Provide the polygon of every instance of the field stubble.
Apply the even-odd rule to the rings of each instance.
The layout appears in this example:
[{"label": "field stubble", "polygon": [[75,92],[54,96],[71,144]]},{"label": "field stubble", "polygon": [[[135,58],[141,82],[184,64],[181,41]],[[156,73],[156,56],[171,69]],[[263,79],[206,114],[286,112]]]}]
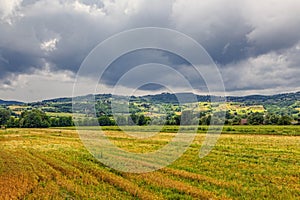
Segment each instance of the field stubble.
[{"label": "field stubble", "polygon": [[[205,135],[198,134],[188,150],[177,160],[168,167],[154,172],[142,174],[135,174],[116,171],[105,166],[95,159],[85,148],[74,130],[56,129],[9,129],[0,131],[0,199],[300,199],[300,174],[299,170],[300,164],[300,136],[233,134],[223,134],[211,153],[204,158],[200,159],[198,153]],[[173,137],[174,133],[163,132],[147,139],[135,139],[121,132],[109,130],[105,132],[112,142],[124,149],[133,152],[142,152],[153,151],[163,146]]]}]

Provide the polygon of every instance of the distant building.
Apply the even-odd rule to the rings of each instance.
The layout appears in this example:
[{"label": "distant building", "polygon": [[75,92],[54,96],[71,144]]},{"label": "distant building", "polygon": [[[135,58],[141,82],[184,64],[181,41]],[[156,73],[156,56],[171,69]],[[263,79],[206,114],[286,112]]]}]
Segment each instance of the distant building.
[{"label": "distant building", "polygon": [[249,124],[248,123],[248,119],[241,119],[241,120],[240,124],[243,125]]}]

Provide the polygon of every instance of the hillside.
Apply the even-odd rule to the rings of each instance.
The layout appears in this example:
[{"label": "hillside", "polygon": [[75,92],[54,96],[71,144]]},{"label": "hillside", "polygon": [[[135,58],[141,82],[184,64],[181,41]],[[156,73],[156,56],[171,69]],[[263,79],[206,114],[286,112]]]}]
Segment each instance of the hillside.
[{"label": "hillside", "polygon": [[[210,103],[210,96],[204,95],[196,95],[197,101],[192,93],[179,93],[175,94],[165,93],[161,94],[140,96],[133,96],[129,97],[121,96],[114,96],[111,94],[103,94],[80,96],[75,98],[77,105],[77,109],[78,114],[93,114],[93,106],[90,106],[91,109],[87,109],[85,105],[92,105],[88,102],[95,97],[96,103],[95,105],[97,116],[105,115],[110,116],[112,115],[112,101],[117,108],[113,111],[125,114],[124,111],[124,99],[129,99],[129,107],[130,113],[141,114],[151,117],[155,116],[155,117],[159,116],[163,113],[169,116],[181,115],[181,112],[185,105],[199,101],[199,110],[208,116],[212,110],[217,111],[225,109]],[[262,95],[254,95],[238,97],[234,96],[230,96],[226,97],[227,102],[226,107],[230,114],[243,118],[252,113],[257,112],[266,112],[278,115],[287,115],[296,120],[299,118],[300,110],[300,92],[289,93],[266,96]],[[28,104],[12,101],[0,101],[4,105],[9,106],[10,109],[17,114],[19,114],[24,110],[29,110],[33,108],[37,108],[42,110],[50,115],[70,115],[72,112],[72,98],[68,97],[59,98],[44,100],[39,102],[27,103]],[[179,99],[181,103],[179,105]]]},{"label": "hillside", "polygon": [[18,105],[25,104],[23,102],[15,101],[9,101],[1,100],[0,98],[0,105]]},{"label": "hillside", "polygon": [[[287,93],[271,95],[259,95],[237,96],[227,96],[226,99],[229,102],[239,102],[244,103],[248,105],[265,104],[274,104],[283,105],[292,104],[296,101],[300,101],[300,92],[293,93]],[[177,95],[182,98],[187,98],[187,102],[191,102],[191,93],[178,93],[174,94],[168,93],[160,93],[162,94],[149,95],[139,96],[141,97],[132,96],[130,100],[135,100],[139,99],[155,103],[159,103],[174,104],[178,103]],[[61,98],[56,98],[52,99],[44,100],[40,102],[35,102],[29,103],[33,105],[39,104],[54,103],[66,103],[72,101],[72,97],[65,97]],[[210,102],[210,96],[208,95],[196,95],[198,102]],[[96,100],[112,98],[113,94],[98,94],[94,96]],[[0,104],[22,104],[22,102],[10,101],[4,101],[0,100]],[[85,99],[91,95],[85,95],[87,96],[76,97],[78,98]]]},{"label": "hillside", "polygon": [[[281,113],[286,113],[293,114],[297,113],[297,109],[300,108],[300,91],[295,93],[290,93],[271,95],[268,96],[264,95],[237,96],[227,96],[226,99],[227,102],[231,102],[238,103],[244,106],[255,106],[259,105],[264,107],[268,111],[280,114]],[[177,93],[179,94],[162,93],[162,94],[139,96],[141,97],[131,96],[130,98],[130,102],[140,103],[159,104],[166,104],[179,105],[178,98],[181,99],[181,103],[190,103],[195,101],[191,93]],[[29,105],[38,106],[45,106],[52,105],[56,108],[58,112],[71,112],[72,102],[72,98],[58,98],[56,99],[45,100],[41,102],[32,103]],[[109,94],[95,94],[95,101],[107,103],[112,101],[117,98]],[[210,96],[206,95],[196,95],[198,102],[210,102]],[[90,97],[88,94],[87,96],[77,97],[77,102],[79,98],[83,101]]]}]

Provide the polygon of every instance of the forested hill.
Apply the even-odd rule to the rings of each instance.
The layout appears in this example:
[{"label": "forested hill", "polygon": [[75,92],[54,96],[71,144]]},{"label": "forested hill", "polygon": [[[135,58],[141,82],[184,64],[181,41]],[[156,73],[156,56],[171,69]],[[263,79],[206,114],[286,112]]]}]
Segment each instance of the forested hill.
[{"label": "forested hill", "polygon": [[300,92],[295,92],[297,93],[288,93],[272,95],[268,96],[264,95],[255,95],[240,97],[227,96],[227,101],[238,102],[240,102],[250,104],[282,104],[286,105],[295,103],[295,101],[300,101]]},{"label": "forested hill", "polygon": [[[295,92],[297,93],[288,93],[272,95],[261,95],[239,96],[227,96],[226,99],[229,102],[236,102],[243,103],[247,105],[263,105],[270,104],[284,106],[291,105],[298,101],[300,101],[300,92]],[[173,94],[167,93],[163,93],[161,94],[153,95],[149,95],[141,97],[141,98],[150,101],[148,102],[165,103],[178,103],[177,97],[181,97],[182,98],[186,97],[188,102],[192,100],[191,95],[190,93],[185,93]],[[199,102],[206,102],[210,101],[211,97],[207,95],[196,95]]]},{"label": "forested hill", "polygon": [[[258,105],[274,104],[282,106],[291,105],[300,100],[300,92],[296,92],[294,93],[288,93],[272,95],[261,95],[239,96],[227,96],[226,99],[229,102],[238,102],[243,103],[249,105],[255,105],[260,104]],[[194,96],[190,93],[179,93],[175,94],[167,93],[160,93],[162,94],[148,95],[137,97],[133,96],[129,99],[132,101],[145,101],[155,103],[159,103],[174,104],[178,103],[178,98],[184,101],[181,102],[192,102],[195,100]],[[33,105],[51,103],[72,103],[72,98],[70,97],[59,98],[44,100],[40,102],[34,102],[28,104]],[[111,94],[99,94],[95,95],[95,100],[102,100],[109,99],[113,97]],[[209,95],[196,95],[197,101],[202,102],[209,102],[211,98]],[[0,105],[17,105],[26,104],[21,102],[15,101],[5,101],[0,99]],[[78,97],[76,98],[84,100],[91,95]]]},{"label": "forested hill", "polygon": [[[130,121],[128,121],[128,113],[124,107],[124,101],[129,101],[128,108],[130,113],[136,118],[135,124],[147,124],[151,118],[158,123],[162,123],[162,113],[168,120],[168,125],[179,125],[179,117],[186,108],[191,105],[190,103],[199,102],[199,109],[201,112],[201,124],[206,125],[210,122],[210,118],[213,112],[218,113],[224,108],[224,105],[217,103],[209,103],[214,102],[211,98],[215,100],[221,98],[216,96],[211,97],[207,95],[195,95],[191,93],[179,93],[175,94],[165,93],[160,94],[140,96],[117,96],[110,94],[103,94],[80,96],[74,98],[76,107],[74,113],[77,117],[76,119],[81,123],[87,125],[97,124],[96,121],[84,121],[83,116],[90,117],[94,114],[98,117],[102,124],[111,125],[116,123],[112,118],[113,112],[121,114],[124,118],[120,119],[124,125],[128,125]],[[281,125],[296,124],[300,124],[300,92],[293,93],[279,94],[267,96],[259,95],[255,95],[240,97],[228,96],[226,106],[226,123],[235,125],[243,123],[256,124],[276,124]],[[40,101],[41,102],[25,103],[6,101],[0,108],[3,110],[7,109],[11,115],[15,116],[17,120],[29,113],[36,112],[35,114],[41,111],[53,121],[49,122],[51,126],[59,126],[58,120],[68,120],[73,110],[73,98],[68,97],[66,98],[59,98]],[[8,127],[17,127],[21,125],[13,120]],[[141,119],[141,123],[137,123],[137,119]]]},{"label": "forested hill", "polygon": [[18,105],[25,104],[23,102],[15,101],[9,101],[1,100],[0,98],[0,105]]}]

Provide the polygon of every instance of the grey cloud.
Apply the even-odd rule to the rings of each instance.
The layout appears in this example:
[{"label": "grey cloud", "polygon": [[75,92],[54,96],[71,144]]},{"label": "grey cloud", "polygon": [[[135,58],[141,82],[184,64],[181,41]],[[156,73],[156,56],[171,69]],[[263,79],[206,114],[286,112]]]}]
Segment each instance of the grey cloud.
[{"label": "grey cloud", "polygon": [[[76,73],[81,63],[91,50],[99,43],[115,33],[132,28],[147,26],[155,26],[175,29],[187,34],[203,45],[208,52],[221,68],[227,89],[232,91],[236,90],[263,89],[285,85],[291,87],[299,86],[297,79],[300,64],[299,53],[296,47],[300,40],[300,2],[296,0],[278,1],[272,1],[268,0],[261,2],[250,1],[226,0],[199,1],[197,0],[139,1],[82,0],[78,1],[69,0],[65,1],[57,0],[23,0],[11,16],[7,16],[5,20],[0,18],[0,67],[1,71],[0,78],[5,81],[14,75],[30,73],[36,69],[42,69],[46,66],[50,66],[52,71],[67,70]],[[117,60],[106,73],[104,81],[109,85],[115,83],[122,73],[126,72],[130,67],[149,62],[158,62],[175,67],[187,76],[194,73],[189,71],[188,64],[176,56],[156,51],[130,54]],[[274,59],[281,55],[285,56],[288,61],[282,64],[274,62],[275,68],[264,64],[265,59]],[[47,50],[41,48],[42,43],[46,43],[54,39],[58,40]],[[264,70],[271,69],[271,75]],[[122,64],[122,69],[117,68]],[[288,78],[287,82],[282,81]],[[268,80],[268,76],[273,78]],[[144,87],[148,89],[152,87]]]},{"label": "grey cloud", "polygon": [[[240,1],[231,0],[225,1],[214,0],[209,2],[192,0],[189,4],[184,1],[176,1],[173,7],[172,18],[177,29],[190,35],[203,45],[208,52],[213,58],[216,61],[222,65],[242,60],[248,57],[250,45],[247,38],[247,34],[253,30],[251,24],[246,23],[246,20],[241,9],[243,5]],[[186,10],[188,12],[182,12],[182,10]]]},{"label": "grey cloud", "polygon": [[11,50],[1,49],[0,51],[2,59],[0,61],[0,68],[1,72],[0,74],[0,78],[5,78],[6,76],[10,76],[16,72],[19,73],[25,73],[30,72],[35,68],[39,68],[42,64],[43,66],[43,61],[42,59],[38,57],[34,57],[30,55],[26,54],[26,52],[15,52]]},{"label": "grey cloud", "polygon": [[[83,60],[96,45],[113,34],[131,27],[158,25],[157,22],[161,21],[161,16],[154,14],[152,18],[146,20],[149,16],[149,12],[142,12],[148,7],[138,2],[137,12],[132,10],[133,14],[128,14],[124,13],[123,6],[119,5],[115,2],[106,1],[107,6],[106,8],[102,2],[89,0],[79,1],[83,4],[78,4],[74,1],[54,1],[46,0],[42,1],[26,0],[20,5],[24,6],[19,10],[23,17],[15,18],[12,26],[3,21],[0,25],[2,27],[0,37],[1,58],[10,62],[22,63],[22,66],[6,65],[2,63],[1,67],[4,72],[17,74],[26,72],[26,69],[37,68],[43,68],[47,63],[51,65],[54,70],[67,69],[76,72]],[[41,43],[45,42],[54,38],[59,38],[54,51],[49,52],[44,52],[40,47]],[[153,1],[152,6],[160,7],[159,1]],[[11,61],[10,51],[15,52],[16,56]],[[162,6],[160,13],[164,13],[164,6]],[[26,61],[24,57],[28,57]]]},{"label": "grey cloud", "polygon": [[281,1],[263,1],[259,3],[252,1],[247,1],[243,10],[244,15],[247,16],[247,23],[251,24],[254,28],[247,36],[248,39],[252,46],[254,51],[257,55],[270,52],[292,47],[299,41],[300,37],[299,33],[300,29],[300,18],[298,13],[300,12],[300,2],[296,0],[288,0],[283,2]]},{"label": "grey cloud", "polygon": [[[103,35],[101,32],[101,28],[105,27],[105,22],[101,22],[100,28],[95,25],[97,21],[88,15],[83,13],[77,12],[73,10],[64,8],[62,4],[49,3],[51,7],[47,7],[47,3],[40,1],[36,1],[30,3],[34,4],[23,9],[24,16],[17,20],[11,25],[2,22],[1,27],[0,46],[2,60],[8,61],[6,63],[2,62],[1,65],[3,72],[19,74],[20,73],[26,73],[27,70],[34,68],[43,68],[47,63],[52,65],[57,69],[68,69],[75,72],[86,55],[96,44],[109,34],[109,30],[103,31]],[[58,38],[58,41],[54,51],[50,52],[43,51],[40,47],[41,43],[46,42],[54,38]]]},{"label": "grey cloud", "polygon": [[[191,84],[194,88],[201,89],[205,88],[205,83],[203,79],[187,60],[173,53],[161,50],[153,49],[144,49],[131,52],[120,57],[108,66],[101,78],[101,82],[111,86],[114,86],[122,76],[126,75],[128,72],[136,67],[149,63],[155,63],[164,65],[169,66],[172,70],[176,71],[184,76]],[[180,87],[180,81],[174,77],[170,76],[162,71],[158,71],[157,69],[149,72],[147,69],[147,73],[141,71],[131,78],[131,82],[126,82],[128,87],[135,83],[140,79],[147,79],[147,77],[152,76],[152,79],[157,81],[161,79],[169,79],[166,81],[174,86]],[[142,90],[158,90],[164,87],[156,84],[148,84],[140,88]]]},{"label": "grey cloud", "polygon": [[[299,78],[300,74],[299,65],[298,59],[300,53],[300,49],[297,50],[297,46],[293,48],[288,50],[282,51],[279,53],[273,52],[243,61],[237,63],[233,65],[229,65],[221,69],[223,75],[227,91],[234,91],[257,90],[255,91],[263,90],[280,88],[284,90],[293,90],[293,88],[299,88]],[[298,64],[295,65],[296,59]],[[298,56],[295,56],[296,53]]]},{"label": "grey cloud", "polygon": [[[121,77],[124,74],[133,68],[137,66],[149,63],[157,63],[169,66],[173,66],[175,69],[175,66],[183,65],[184,64],[189,65],[189,63],[185,60],[179,56],[165,51],[154,49],[144,49],[142,50],[138,50],[131,52],[128,53],[120,57],[108,66],[105,72],[102,77],[104,82],[110,85],[114,85]],[[159,76],[159,74],[158,74],[154,74],[152,75]],[[143,76],[142,74],[138,77],[140,78]],[[149,74],[145,74],[145,76],[149,76]]]}]

